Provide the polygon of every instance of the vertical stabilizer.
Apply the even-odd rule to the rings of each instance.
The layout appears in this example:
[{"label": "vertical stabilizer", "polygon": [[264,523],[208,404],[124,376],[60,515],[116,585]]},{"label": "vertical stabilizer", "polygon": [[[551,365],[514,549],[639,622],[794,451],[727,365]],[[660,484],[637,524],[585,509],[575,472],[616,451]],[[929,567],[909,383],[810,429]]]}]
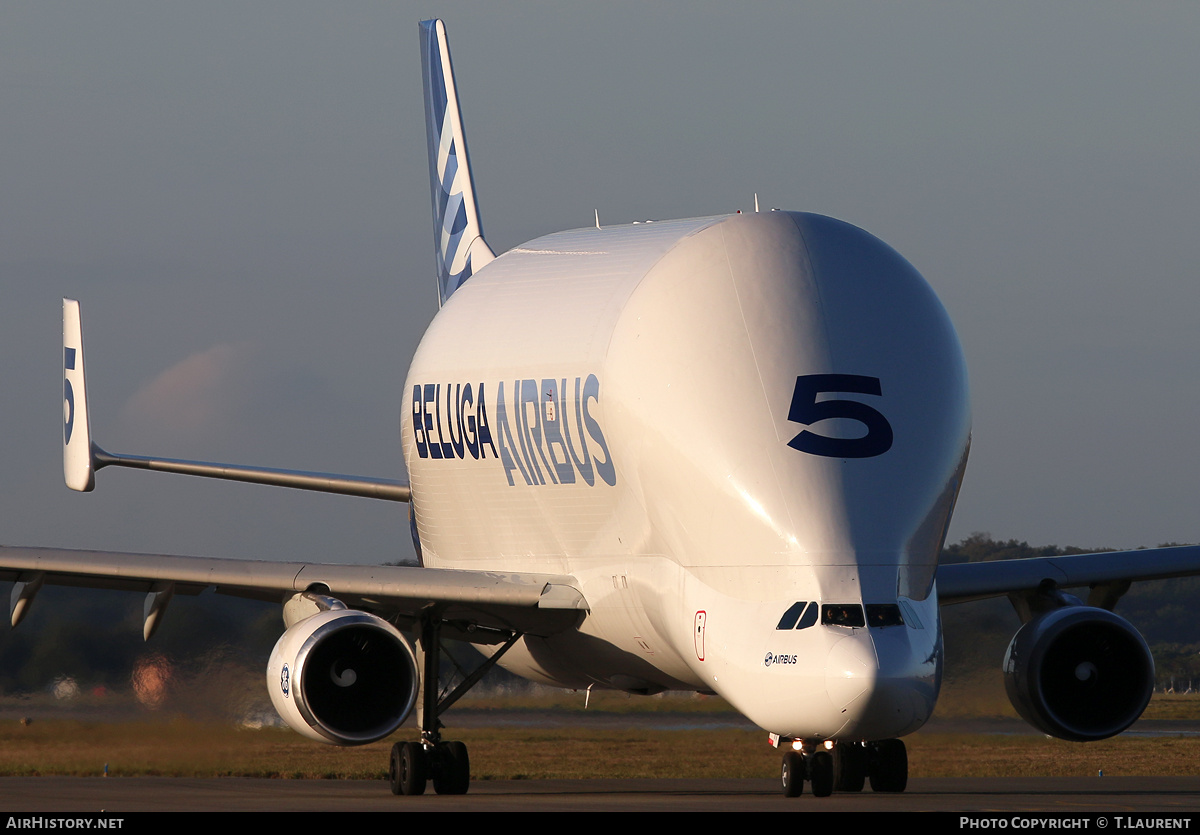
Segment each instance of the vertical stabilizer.
[{"label": "vertical stabilizer", "polygon": [[440,305],[444,304],[451,294],[477,270],[496,257],[484,240],[475,197],[458,99],[444,25],[439,19],[420,22],[423,65],[425,107],[431,183],[432,203]]},{"label": "vertical stabilizer", "polygon": [[63,298],[63,321],[64,473],[67,486],[73,490],[87,492],[94,488],[94,471],[84,370],[84,356],[79,301]]}]

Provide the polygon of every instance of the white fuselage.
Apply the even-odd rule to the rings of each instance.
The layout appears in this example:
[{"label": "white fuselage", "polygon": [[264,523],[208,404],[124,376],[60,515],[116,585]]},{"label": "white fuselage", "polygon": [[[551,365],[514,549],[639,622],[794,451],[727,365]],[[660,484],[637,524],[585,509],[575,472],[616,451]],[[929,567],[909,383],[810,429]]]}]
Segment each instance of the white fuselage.
[{"label": "white fuselage", "polygon": [[[942,306],[917,272],[885,244],[853,226],[819,216],[774,212],[562,232],[532,241],[495,259],[456,291],[435,318],[414,357],[403,396],[402,437],[423,561],[429,567],[570,574],[577,578],[590,610],[576,631],[523,639],[500,663],[526,677],[571,687],[601,686],[644,692],[682,688],[719,693],[761,727],[792,737],[880,739],[912,732],[927,719],[937,697],[942,651],[933,572],[966,460],[970,422],[965,368],[957,338]],[[805,628],[777,628],[788,609],[803,603],[899,605],[905,624],[868,628],[815,623]]]}]

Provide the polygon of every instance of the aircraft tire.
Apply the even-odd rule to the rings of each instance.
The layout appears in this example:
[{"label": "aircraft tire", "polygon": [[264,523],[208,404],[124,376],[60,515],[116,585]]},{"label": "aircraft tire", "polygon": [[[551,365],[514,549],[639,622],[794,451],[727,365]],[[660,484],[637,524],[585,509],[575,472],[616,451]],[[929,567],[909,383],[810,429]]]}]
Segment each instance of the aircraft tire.
[{"label": "aircraft tire", "polygon": [[868,767],[868,757],[867,750],[864,746],[854,743],[839,743],[835,748],[835,787],[836,791],[853,792],[859,792],[863,790],[867,775]]},{"label": "aircraft tire", "polygon": [[470,780],[469,756],[465,744],[458,741],[439,743],[434,752],[433,784],[436,794],[457,795],[466,794],[469,788]]},{"label": "aircraft tire", "polygon": [[797,797],[802,794],[806,771],[803,757],[798,751],[790,750],[783,753],[781,771],[781,779],[784,797]]},{"label": "aircraft tire", "polygon": [[833,757],[828,751],[820,750],[810,756],[808,762],[808,769],[814,797],[826,797],[832,795],[834,788],[834,764]]},{"label": "aircraft tire", "polygon": [[395,743],[391,750],[389,760],[389,782],[391,790],[394,795],[398,795],[402,794],[401,781],[400,776],[401,772],[400,761],[400,743]]},{"label": "aircraft tire", "polygon": [[868,771],[872,790],[876,792],[903,792],[907,786],[908,768],[906,747],[902,741],[897,739],[889,739],[870,744]]},{"label": "aircraft tire", "polygon": [[423,748],[418,742],[395,743],[391,751],[390,772],[391,791],[396,795],[414,796],[423,794],[426,788],[427,778],[427,758]]}]

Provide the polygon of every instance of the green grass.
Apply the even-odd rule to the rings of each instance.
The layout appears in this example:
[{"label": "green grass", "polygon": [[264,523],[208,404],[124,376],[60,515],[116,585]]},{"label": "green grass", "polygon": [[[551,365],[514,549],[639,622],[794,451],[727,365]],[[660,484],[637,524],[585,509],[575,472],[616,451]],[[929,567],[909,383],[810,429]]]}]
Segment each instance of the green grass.
[{"label": "green grass", "polygon": [[[125,710],[109,712],[127,718],[90,721],[67,718],[36,719],[26,725],[14,719],[0,721],[0,775],[101,775],[106,769],[112,776],[247,777],[339,779],[385,779],[390,746],[396,740],[416,737],[410,729],[386,741],[356,748],[327,747],[282,728],[242,729],[228,723],[204,722],[136,712],[124,700]],[[635,777],[776,777],[779,757],[762,731],[724,728],[691,730],[564,728],[454,728],[453,712],[449,713],[447,737],[464,741],[469,746],[474,780]],[[921,732],[906,738],[913,776],[1020,776],[1125,775],[1189,775],[1200,769],[1200,739],[1189,737],[1122,737],[1086,745],[1049,739],[1029,728],[1028,734],[996,735]],[[722,700],[678,694],[647,698],[607,692],[591,695],[588,713],[729,712]],[[584,712],[584,694],[549,690],[544,693],[493,694],[463,702],[476,710]],[[938,714],[957,717],[1013,715],[1007,701],[979,682],[951,682]],[[1200,696],[1155,696],[1145,715],[1149,719],[1200,720]],[[15,716],[23,704],[32,713],[44,713],[48,704],[26,700],[6,705]]]},{"label": "green grass", "polygon": [[[100,723],[47,719],[24,727],[14,720],[0,725],[0,775],[100,775],[107,765],[111,776],[246,777],[326,779],[384,779],[392,739],[359,748],[340,748],[313,743],[288,730],[274,728],[250,730],[185,721]],[[466,729],[449,735],[468,744],[475,780],[661,777],[775,777],[779,754],[768,746],[762,731],[734,729],[690,730],[502,729]],[[1068,743],[1038,735],[939,734],[922,732],[906,738],[913,776],[1085,776],[1102,771],[1113,776],[1195,774],[1200,762],[1200,739],[1192,737],[1124,737],[1088,744]]]},{"label": "green grass", "polygon": [[1166,737],[1148,738],[1124,736],[1093,743],[1074,743],[1033,735],[996,735],[918,733],[905,739],[909,752],[910,775],[936,777],[1095,776],[1101,769],[1107,776],[1181,776],[1197,774],[1200,755],[1200,740],[1193,737]]},{"label": "green grass", "polygon": [[[0,775],[96,775],[104,773],[106,763],[111,776],[225,776],[324,779],[384,779],[392,740],[355,748],[340,748],[314,743],[284,729],[243,730],[184,721],[101,723],[48,719],[24,727],[15,721],[0,725]],[[490,729],[466,729],[452,736],[469,744],[474,779],[515,779],[692,776],[771,776],[776,758],[765,742],[765,733],[725,729],[705,732]],[[686,749],[697,752],[696,758],[679,757]]]}]

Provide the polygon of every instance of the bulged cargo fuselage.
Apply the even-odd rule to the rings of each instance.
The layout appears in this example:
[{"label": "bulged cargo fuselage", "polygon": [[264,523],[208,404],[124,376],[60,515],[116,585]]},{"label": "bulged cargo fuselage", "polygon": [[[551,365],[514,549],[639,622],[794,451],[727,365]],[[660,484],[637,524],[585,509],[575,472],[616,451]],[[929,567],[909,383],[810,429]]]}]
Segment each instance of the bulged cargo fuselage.
[{"label": "bulged cargo fuselage", "polygon": [[792,737],[880,739],[912,732],[927,719],[936,700],[941,668],[940,624],[933,585],[937,559],[965,465],[970,429],[967,381],[961,349],[946,312],[922,277],[890,247],[856,227],[817,215],[771,212],[563,232],[528,242],[486,265],[452,295],[431,324],[411,364],[402,409],[402,438],[423,562],[430,567],[569,574],[577,578],[591,609],[576,630],[545,638],[526,636],[500,663],[523,676],[569,687],[603,686],[639,692],[684,688],[718,693],[764,729]]}]

